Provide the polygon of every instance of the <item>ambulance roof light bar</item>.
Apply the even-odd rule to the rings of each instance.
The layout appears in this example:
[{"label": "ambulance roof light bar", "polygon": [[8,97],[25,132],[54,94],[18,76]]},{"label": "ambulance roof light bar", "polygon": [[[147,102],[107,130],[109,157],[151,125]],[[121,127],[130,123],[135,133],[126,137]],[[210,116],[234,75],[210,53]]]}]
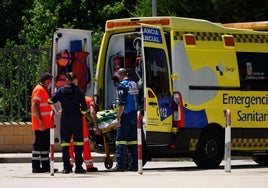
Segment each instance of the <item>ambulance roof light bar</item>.
[{"label": "ambulance roof light bar", "polygon": [[134,19],[130,19],[130,21],[119,21],[121,20],[115,21],[108,21],[106,24],[106,28],[112,29],[112,28],[116,27],[120,27],[137,26],[141,24],[141,23],[145,24],[156,25],[169,25],[170,23],[170,19],[166,18],[162,19],[160,19],[146,20]]}]

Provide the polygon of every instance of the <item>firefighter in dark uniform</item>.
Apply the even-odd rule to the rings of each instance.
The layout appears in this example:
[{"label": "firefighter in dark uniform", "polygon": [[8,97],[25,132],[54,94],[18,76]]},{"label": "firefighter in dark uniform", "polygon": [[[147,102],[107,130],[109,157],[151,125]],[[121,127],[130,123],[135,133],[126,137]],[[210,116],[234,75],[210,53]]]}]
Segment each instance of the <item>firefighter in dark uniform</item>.
[{"label": "firefighter in dark uniform", "polygon": [[[71,137],[73,134],[75,157],[75,173],[86,173],[86,170],[82,168],[83,160],[82,156],[83,148],[83,133],[82,116],[86,114],[87,107],[86,104],[84,93],[77,85],[78,81],[78,76],[71,72],[66,74],[68,82],[66,86],[59,88],[56,92],[47,102],[52,105],[53,110],[57,113],[61,113],[60,130],[62,151],[63,169],[62,173],[67,174],[72,172],[72,168],[70,164],[70,160],[69,149]],[[60,101],[62,110],[60,112],[55,108],[54,103]]]}]

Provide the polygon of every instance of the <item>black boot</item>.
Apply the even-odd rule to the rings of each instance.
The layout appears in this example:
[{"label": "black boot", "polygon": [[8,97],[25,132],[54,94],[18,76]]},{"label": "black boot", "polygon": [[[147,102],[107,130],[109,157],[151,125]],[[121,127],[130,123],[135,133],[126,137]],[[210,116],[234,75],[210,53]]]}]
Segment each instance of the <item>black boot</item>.
[{"label": "black boot", "polygon": [[42,171],[40,161],[40,152],[36,151],[32,151],[32,173],[42,173]]},{"label": "black boot", "polygon": [[82,166],[77,166],[75,169],[75,173],[82,174],[86,173],[87,171],[85,169],[84,170]]},{"label": "black boot", "polygon": [[68,174],[72,172],[72,168],[70,164],[70,159],[69,150],[69,146],[63,146],[62,149],[62,155],[63,165],[63,169],[62,173],[64,174]]},{"label": "black boot", "polygon": [[83,146],[74,146],[75,154],[75,163],[76,167],[75,169],[75,173],[80,173],[78,174],[86,173],[86,172],[85,168],[84,170],[82,166],[83,162],[82,154],[83,150]]},{"label": "black boot", "polygon": [[50,172],[50,166],[49,155],[49,151],[41,151],[41,157],[42,171],[45,172]]}]

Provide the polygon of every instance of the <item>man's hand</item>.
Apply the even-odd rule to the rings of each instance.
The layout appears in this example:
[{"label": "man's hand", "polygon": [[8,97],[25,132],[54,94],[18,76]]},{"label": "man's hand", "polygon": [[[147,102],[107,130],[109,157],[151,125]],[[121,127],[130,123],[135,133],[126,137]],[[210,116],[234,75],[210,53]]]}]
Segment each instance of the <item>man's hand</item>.
[{"label": "man's hand", "polygon": [[45,130],[45,126],[43,121],[41,119],[40,124],[39,130],[41,131],[44,131]]},{"label": "man's hand", "polygon": [[117,128],[121,126],[121,117],[117,117],[115,124],[115,125]]},{"label": "man's hand", "polygon": [[97,135],[101,135],[102,132],[101,131],[98,127],[99,126],[95,126],[95,134]]}]

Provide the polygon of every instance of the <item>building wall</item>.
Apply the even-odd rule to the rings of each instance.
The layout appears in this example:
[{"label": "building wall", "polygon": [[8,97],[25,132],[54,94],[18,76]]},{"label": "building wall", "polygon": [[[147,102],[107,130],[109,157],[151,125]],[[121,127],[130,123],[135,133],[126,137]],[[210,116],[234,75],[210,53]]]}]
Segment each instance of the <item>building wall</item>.
[{"label": "building wall", "polygon": [[[31,127],[31,122],[0,122],[0,153],[18,153],[16,152],[28,153],[32,151],[32,145],[34,141],[34,134]],[[55,143],[55,151],[60,151],[60,145],[59,143]]]}]

